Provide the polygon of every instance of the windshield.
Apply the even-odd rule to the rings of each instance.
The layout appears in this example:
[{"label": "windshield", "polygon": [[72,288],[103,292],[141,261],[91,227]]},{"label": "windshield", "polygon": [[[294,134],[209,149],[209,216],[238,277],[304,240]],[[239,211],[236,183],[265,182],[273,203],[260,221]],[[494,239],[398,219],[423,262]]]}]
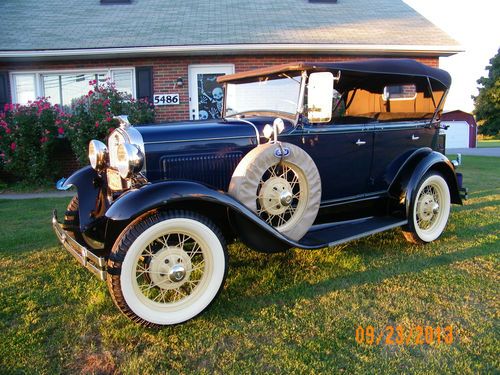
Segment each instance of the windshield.
[{"label": "windshield", "polygon": [[279,77],[260,77],[258,81],[242,83],[228,83],[226,94],[226,116],[230,116],[243,113],[254,112],[278,112],[292,115],[296,115],[299,98],[301,78],[300,76],[292,77],[280,75]]}]

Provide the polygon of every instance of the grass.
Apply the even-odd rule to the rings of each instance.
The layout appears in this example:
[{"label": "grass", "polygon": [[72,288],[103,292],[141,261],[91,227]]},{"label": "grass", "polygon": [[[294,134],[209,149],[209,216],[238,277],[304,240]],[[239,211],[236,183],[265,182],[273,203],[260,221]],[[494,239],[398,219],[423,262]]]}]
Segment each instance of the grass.
[{"label": "grass", "polygon": [[[69,199],[54,199],[0,202],[0,270],[2,281],[0,292],[0,373],[213,373],[288,372],[299,373],[493,373],[499,370],[499,305],[500,165],[495,158],[467,156],[463,162],[464,183],[471,189],[470,198],[463,207],[454,206],[447,229],[441,239],[425,246],[410,245],[404,241],[399,229],[376,235],[337,247],[315,251],[292,250],[283,254],[268,255],[256,253],[239,244],[230,246],[229,274],[224,290],[209,310],[199,317],[185,324],[160,330],[151,330],[138,327],[120,315],[109,297],[106,286],[80,267],[57,243],[50,227],[50,212],[53,207],[63,210]],[[453,344],[368,345],[355,343],[355,329],[360,326],[373,325],[377,331],[388,325],[400,325],[406,330],[419,325],[454,326]]]},{"label": "grass", "polygon": [[481,148],[500,147],[500,140],[496,139],[485,139],[481,140],[478,140],[477,143],[477,147],[480,148]]}]

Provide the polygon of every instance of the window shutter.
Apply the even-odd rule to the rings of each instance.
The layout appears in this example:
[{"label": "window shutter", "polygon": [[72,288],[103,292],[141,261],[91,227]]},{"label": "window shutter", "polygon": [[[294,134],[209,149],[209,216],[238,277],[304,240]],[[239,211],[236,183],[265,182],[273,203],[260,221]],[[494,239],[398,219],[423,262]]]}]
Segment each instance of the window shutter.
[{"label": "window shutter", "polygon": [[10,102],[10,98],[8,90],[8,74],[5,72],[0,72],[0,111],[3,111],[5,104]]},{"label": "window shutter", "polygon": [[153,101],[153,67],[136,67],[136,93],[137,99],[143,99],[147,98],[149,102]]}]

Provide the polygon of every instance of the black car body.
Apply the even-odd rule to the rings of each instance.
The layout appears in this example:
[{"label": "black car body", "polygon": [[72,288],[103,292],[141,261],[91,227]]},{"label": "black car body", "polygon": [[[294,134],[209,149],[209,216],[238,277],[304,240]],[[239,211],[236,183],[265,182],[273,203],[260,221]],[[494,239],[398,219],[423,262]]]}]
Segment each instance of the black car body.
[{"label": "black car body", "polygon": [[[465,192],[451,162],[437,150],[439,143],[439,118],[451,80],[447,72],[410,60],[376,59],[365,61],[334,63],[296,63],[219,77],[225,88],[224,118],[216,120],[159,124],[131,127],[126,122],[109,137],[107,146],[97,141],[91,141],[89,153],[92,165],[78,171],[66,180],[65,186],[76,186],[78,197],[69,205],[65,222],[61,225],[54,214],[53,225],[62,243],[80,262],[108,283],[117,305],[127,316],[144,325],[163,325],[183,322],[203,311],[221,288],[227,264],[225,244],[239,239],[251,248],[265,252],[283,251],[292,247],[316,249],[337,244],[400,226],[411,242],[429,242],[439,237],[447,222],[450,203],[461,204]],[[156,229],[162,236],[145,238]],[[199,249],[203,260],[195,262]],[[149,288],[147,293],[143,291],[141,282]]]}]

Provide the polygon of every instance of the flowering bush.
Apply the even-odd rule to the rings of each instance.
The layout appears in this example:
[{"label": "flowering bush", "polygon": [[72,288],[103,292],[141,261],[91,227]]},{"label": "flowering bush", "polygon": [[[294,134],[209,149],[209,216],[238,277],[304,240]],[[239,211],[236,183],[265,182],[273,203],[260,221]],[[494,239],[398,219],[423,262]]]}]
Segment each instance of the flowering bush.
[{"label": "flowering bush", "polygon": [[93,139],[98,139],[104,142],[108,134],[117,127],[118,123],[112,116],[125,114],[129,116],[129,120],[131,124],[150,123],[154,121],[154,107],[145,100],[134,100],[129,96],[118,91],[112,82],[106,81],[103,85],[94,80],[89,82],[91,89],[87,94],[73,101],[71,108],[72,117],[66,128],[66,134],[70,141],[72,148],[80,163],[85,164],[88,162],[87,151],[89,141]]},{"label": "flowering bush", "polygon": [[56,143],[56,139],[62,137],[70,121],[71,115],[64,113],[58,105],[52,106],[46,98],[41,98],[33,102],[29,102],[27,105],[11,104],[6,104],[3,112],[0,112],[0,167],[11,173],[18,178],[33,183],[41,182],[56,176],[57,170],[53,161],[54,147]]}]

